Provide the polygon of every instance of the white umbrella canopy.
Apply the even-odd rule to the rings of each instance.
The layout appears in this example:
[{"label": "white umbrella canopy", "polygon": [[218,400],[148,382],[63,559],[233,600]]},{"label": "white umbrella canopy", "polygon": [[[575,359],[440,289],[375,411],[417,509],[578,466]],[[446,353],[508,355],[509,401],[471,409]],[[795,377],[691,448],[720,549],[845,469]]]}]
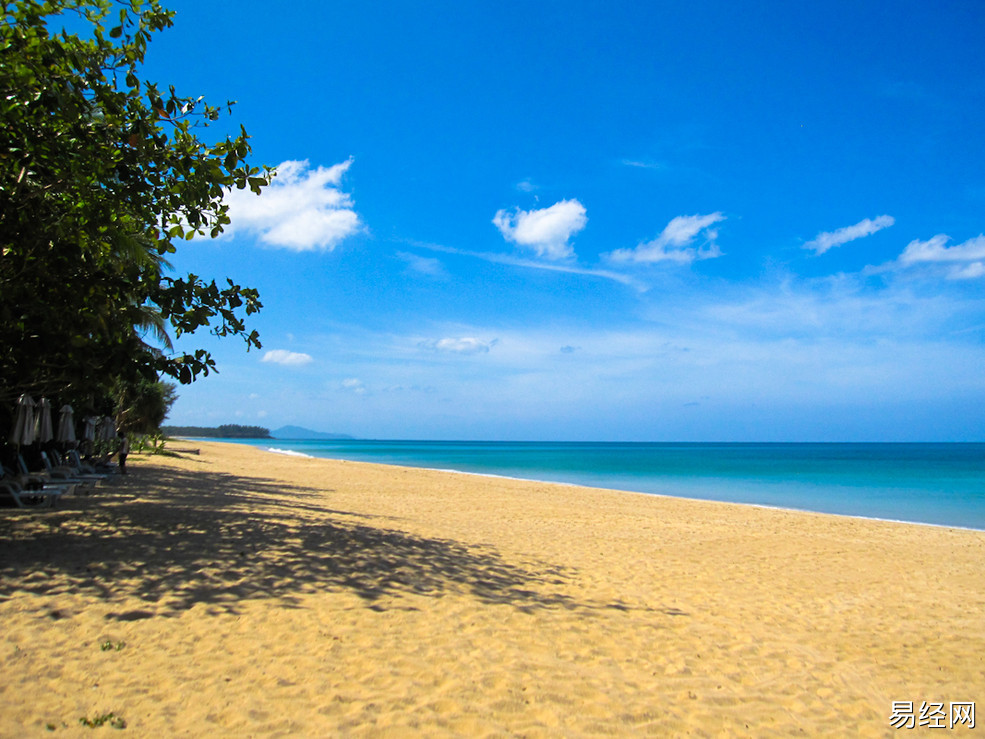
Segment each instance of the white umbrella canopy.
[{"label": "white umbrella canopy", "polygon": [[50,401],[46,398],[42,398],[37,405],[37,415],[35,432],[36,440],[43,444],[51,441],[54,437]]},{"label": "white umbrella canopy", "polygon": [[33,443],[35,426],[34,420],[34,412],[35,403],[31,397],[25,394],[18,399],[15,420],[9,441],[18,445],[29,445]]},{"label": "white umbrella canopy", "polygon": [[96,437],[96,428],[99,418],[90,415],[85,417],[82,435],[84,453],[88,454],[92,454],[94,450],[94,444]]},{"label": "white umbrella canopy", "polygon": [[76,438],[74,426],[74,411],[72,407],[66,404],[61,407],[60,412],[60,417],[56,437],[57,442],[68,444],[76,442]]},{"label": "white umbrella canopy", "polygon": [[95,441],[96,435],[96,427],[99,419],[94,416],[88,416],[84,418],[84,424],[82,436],[83,440],[91,442]]},{"label": "white umbrella canopy", "polygon": [[99,424],[98,437],[100,441],[108,441],[113,440],[116,436],[116,432],[114,420],[111,416],[106,415]]}]

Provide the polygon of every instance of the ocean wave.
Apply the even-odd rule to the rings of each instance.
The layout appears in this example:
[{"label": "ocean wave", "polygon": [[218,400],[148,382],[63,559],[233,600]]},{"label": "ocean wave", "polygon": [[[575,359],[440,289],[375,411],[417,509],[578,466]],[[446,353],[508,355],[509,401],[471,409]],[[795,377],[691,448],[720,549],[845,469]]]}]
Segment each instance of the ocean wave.
[{"label": "ocean wave", "polygon": [[266,448],[266,451],[279,454],[290,456],[300,457],[305,458],[314,458],[314,456],[303,453],[295,451],[276,448]]}]

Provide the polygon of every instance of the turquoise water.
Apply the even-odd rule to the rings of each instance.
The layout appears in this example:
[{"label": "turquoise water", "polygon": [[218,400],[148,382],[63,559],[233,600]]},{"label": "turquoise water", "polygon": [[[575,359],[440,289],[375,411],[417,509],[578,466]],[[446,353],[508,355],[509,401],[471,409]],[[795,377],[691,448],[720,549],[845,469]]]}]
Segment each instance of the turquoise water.
[{"label": "turquoise water", "polygon": [[377,441],[350,440],[338,441],[253,440],[245,442],[263,449],[321,457],[479,473],[701,499],[716,500],[866,517],[963,527],[985,530],[985,444],[830,444],[588,443]]}]

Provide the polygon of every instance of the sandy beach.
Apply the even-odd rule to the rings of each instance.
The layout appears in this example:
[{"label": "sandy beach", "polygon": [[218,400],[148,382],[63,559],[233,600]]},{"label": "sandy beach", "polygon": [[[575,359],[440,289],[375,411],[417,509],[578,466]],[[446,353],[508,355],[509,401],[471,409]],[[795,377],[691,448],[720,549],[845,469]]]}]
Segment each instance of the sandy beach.
[{"label": "sandy beach", "polygon": [[[919,725],[922,704],[930,723],[935,703],[973,702],[985,711],[985,532],[865,520],[396,467],[293,457],[230,444],[179,442],[174,447],[200,450],[177,457],[131,455],[131,475],[104,483],[95,495],[69,497],[53,512],[0,509],[0,736],[90,736],[120,719],[134,736],[573,736],[647,734],[659,736],[819,736],[968,735],[983,731],[960,723],[951,730]],[[889,721],[894,702],[912,702],[915,729],[896,729]]]}]

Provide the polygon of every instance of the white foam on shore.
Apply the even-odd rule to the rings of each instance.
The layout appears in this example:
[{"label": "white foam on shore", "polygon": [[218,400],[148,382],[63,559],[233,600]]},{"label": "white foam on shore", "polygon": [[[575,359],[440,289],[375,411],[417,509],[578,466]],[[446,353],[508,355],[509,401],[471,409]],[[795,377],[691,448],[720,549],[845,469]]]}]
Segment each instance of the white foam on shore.
[{"label": "white foam on shore", "polygon": [[284,455],[311,459],[315,458],[314,456],[292,450],[288,450],[276,448],[266,448],[265,451]]},{"label": "white foam on shore", "polygon": [[889,523],[923,526],[981,532],[985,530],[967,526],[902,519],[898,519],[858,514],[839,513],[758,503],[734,501],[721,498],[709,498],[692,496],[671,492],[649,492],[600,487],[594,485],[545,479],[516,477],[507,475],[459,470],[450,468],[428,467],[387,462],[348,460],[337,457],[326,457],[310,455],[299,452],[267,447],[266,451],[302,458],[321,459],[343,462],[353,462],[366,464],[408,468],[454,474],[565,486],[603,490],[625,494],[672,498],[717,504],[748,506],[763,509],[812,515],[831,516]]}]

